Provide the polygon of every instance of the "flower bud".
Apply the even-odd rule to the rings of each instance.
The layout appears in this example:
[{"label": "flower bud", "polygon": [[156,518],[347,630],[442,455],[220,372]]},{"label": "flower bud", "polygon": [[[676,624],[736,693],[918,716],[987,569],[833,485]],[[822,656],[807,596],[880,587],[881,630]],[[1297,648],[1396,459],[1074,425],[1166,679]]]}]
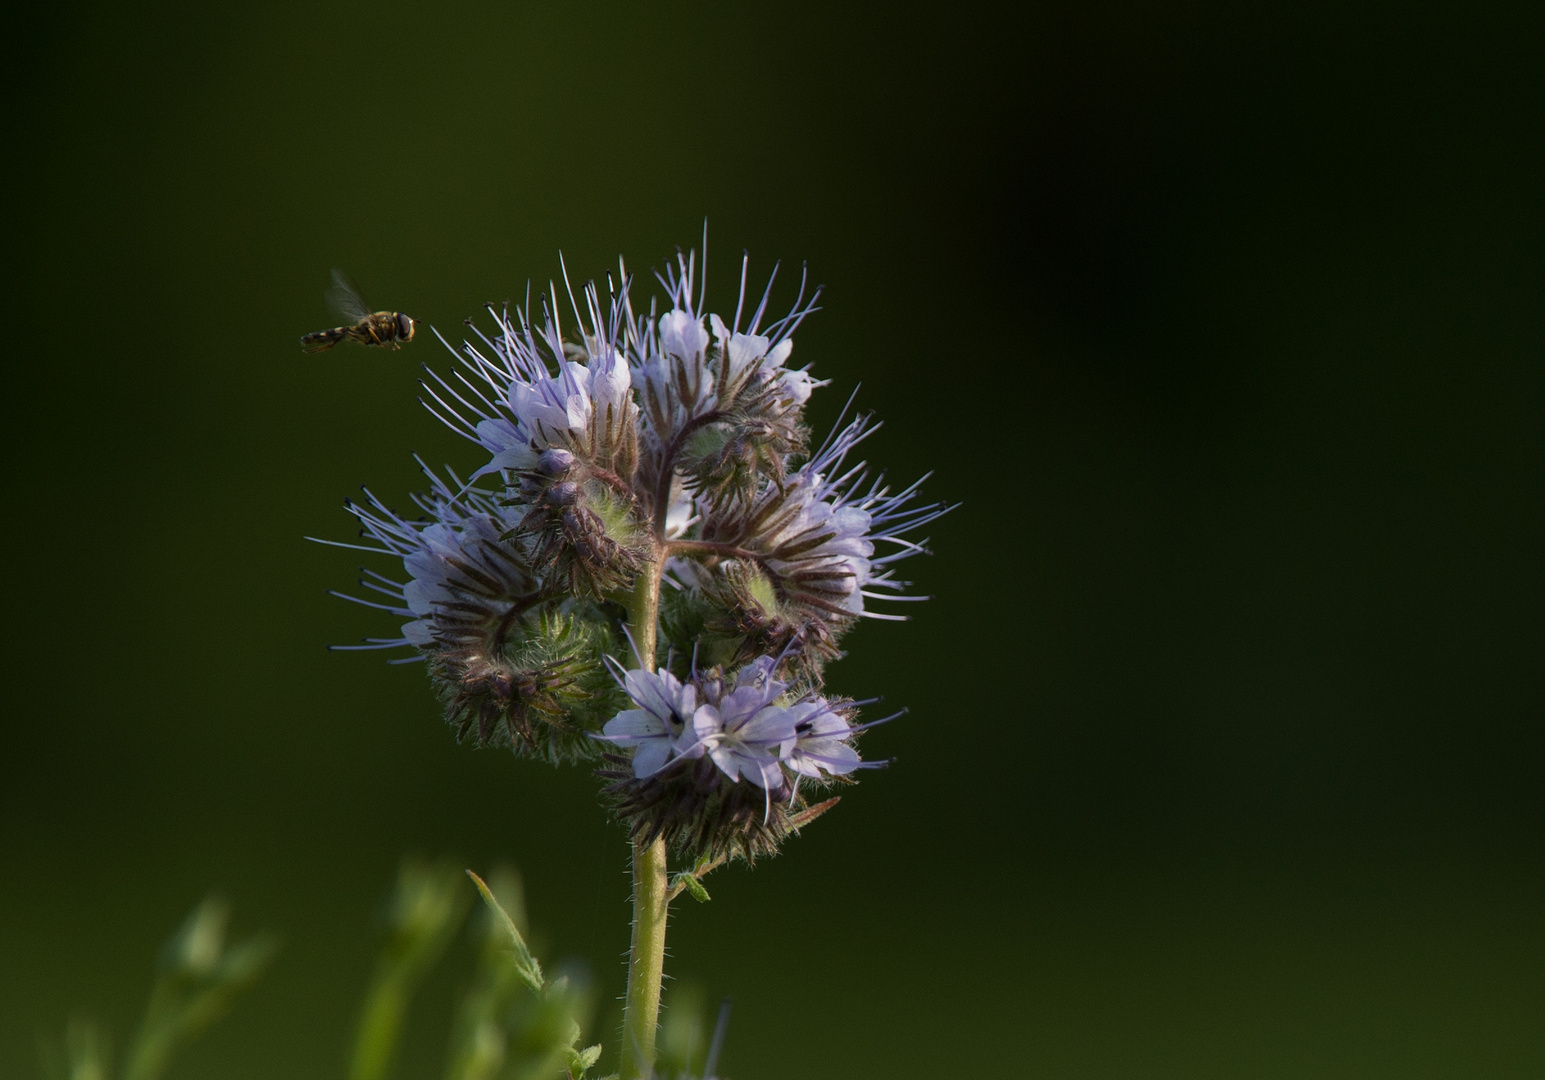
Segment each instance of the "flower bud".
[{"label": "flower bud", "polygon": [[597,622],[548,612],[511,619],[482,641],[429,653],[431,675],[458,740],[472,740],[479,746],[507,746],[514,751],[551,760],[583,760],[594,756],[594,741],[586,737],[607,716],[616,694],[602,665],[600,656],[614,643]]},{"label": "flower bud", "polygon": [[556,507],[571,507],[578,501],[580,490],[579,485],[572,481],[564,481],[555,484],[550,487],[545,497],[546,502]]},{"label": "flower bud", "polygon": [[539,455],[535,470],[548,477],[560,479],[568,475],[575,463],[575,457],[573,453],[561,448],[553,447],[545,450]]},{"label": "flower bud", "polygon": [[602,482],[565,480],[553,484],[532,501],[519,530],[532,539],[534,563],[572,595],[595,598],[626,588],[649,557],[644,529],[634,516],[633,505]]}]

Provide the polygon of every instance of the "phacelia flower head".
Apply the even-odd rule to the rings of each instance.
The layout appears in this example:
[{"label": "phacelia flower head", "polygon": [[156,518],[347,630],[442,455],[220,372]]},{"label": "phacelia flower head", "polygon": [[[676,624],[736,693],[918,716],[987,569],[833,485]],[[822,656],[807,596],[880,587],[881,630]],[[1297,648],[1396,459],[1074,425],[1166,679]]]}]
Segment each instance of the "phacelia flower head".
[{"label": "phacelia flower head", "polygon": [[[795,336],[819,298],[802,274],[788,307],[772,305],[776,269],[761,292],[748,290],[749,259],[742,259],[733,308],[708,309],[705,261],[689,252],[658,275],[664,301],[637,308],[625,267],[605,287],[553,288],[538,303],[488,310],[493,329],[471,328],[449,371],[431,370],[423,385],[429,410],[476,447],[469,480],[429,473],[429,489],[405,515],[371,494],[351,509],[368,550],[397,561],[400,572],[366,569],[360,602],[395,616],[400,629],[354,648],[408,649],[425,662],[457,735],[553,761],[601,761],[606,798],[636,839],[666,838],[677,850],[711,858],[765,854],[834,801],[810,804],[809,793],[851,782],[861,768],[854,702],[824,693],[824,669],[844,633],[861,618],[895,619],[883,601],[910,599],[893,566],[926,548],[917,532],[949,508],[921,500],[918,482],[894,491],[852,453],[877,427],[860,415],[813,447],[804,408],[823,382],[795,363]],[[617,679],[606,668],[626,642],[643,651]]]}]

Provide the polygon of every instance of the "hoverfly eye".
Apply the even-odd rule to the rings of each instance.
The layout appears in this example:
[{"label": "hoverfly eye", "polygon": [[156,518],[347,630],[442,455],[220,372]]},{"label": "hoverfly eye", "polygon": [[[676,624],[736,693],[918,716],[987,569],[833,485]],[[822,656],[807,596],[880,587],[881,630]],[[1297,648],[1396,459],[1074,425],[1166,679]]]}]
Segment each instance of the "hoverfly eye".
[{"label": "hoverfly eye", "polygon": [[398,334],[402,341],[411,341],[414,333],[414,320],[402,313],[397,313]]}]

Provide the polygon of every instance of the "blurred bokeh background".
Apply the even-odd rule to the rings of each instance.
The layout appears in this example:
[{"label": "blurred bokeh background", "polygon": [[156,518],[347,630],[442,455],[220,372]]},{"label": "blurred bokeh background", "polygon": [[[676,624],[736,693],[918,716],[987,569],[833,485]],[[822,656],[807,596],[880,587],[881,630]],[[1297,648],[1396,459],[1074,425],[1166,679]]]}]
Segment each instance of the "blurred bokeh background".
[{"label": "blurred bokeh background", "polygon": [[[338,1077],[379,934],[375,914],[404,852],[520,865],[541,956],[587,963],[605,1003],[622,990],[628,891],[624,840],[595,806],[592,778],[456,746],[418,669],[323,650],[384,628],[324,591],[351,582],[357,558],[300,539],[351,534],[340,502],[365,482],[399,504],[418,481],[410,451],[465,468],[474,455],[416,404],[417,364],[449,359],[428,334],[398,355],[355,349],[302,357],[295,338],[329,322],[321,297],[332,265],[348,267],[370,299],[459,333],[462,318],[568,268],[582,280],[627,262],[641,277],[709,227],[709,298],[725,304],[742,248],[757,274],[807,261],[827,304],[798,334],[796,357],[833,381],[814,411],[827,424],[852,385],[886,423],[869,456],[965,507],[932,530],[937,556],[907,566],[931,602],[909,624],[862,627],[832,684],[913,710],[866,746],[897,759],[772,862],[716,873],[709,905],[679,901],[668,971],[737,1006],[722,1067],[730,1077],[1535,1077],[1545,1072],[1545,892],[1542,888],[1545,472],[1545,22],[1537,8],[1374,4],[1049,3],[1019,7],[654,4],[312,4],[55,5],[10,20],[4,83],[7,569],[0,802],[0,1076],[33,1076],[37,1041],[83,1011],[124,1035],[140,1014],[158,943],[210,888],[233,900],[237,931],[273,928],[285,941],[274,968],[172,1076]],[[435,1075],[464,956],[448,960],[417,1007],[400,1077]]]}]

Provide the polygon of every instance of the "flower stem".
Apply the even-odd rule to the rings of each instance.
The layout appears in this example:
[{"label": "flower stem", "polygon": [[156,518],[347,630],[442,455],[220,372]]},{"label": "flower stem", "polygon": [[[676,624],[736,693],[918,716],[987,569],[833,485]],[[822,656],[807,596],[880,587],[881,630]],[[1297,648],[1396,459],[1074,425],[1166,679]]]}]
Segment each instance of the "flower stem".
[{"label": "flower stem", "polygon": [[634,914],[624,1017],[621,1080],[644,1080],[652,1075],[663,969],[668,906],[665,844],[662,838],[648,842],[636,841],[633,847],[633,894]]},{"label": "flower stem", "polygon": [[[666,926],[669,903],[665,845],[662,837],[649,841],[634,841],[632,852],[633,884],[633,919],[622,1035],[621,1080],[645,1080],[652,1075],[663,972]],[[663,557],[657,556],[637,579],[629,604],[629,627],[642,668],[653,671]]]},{"label": "flower stem", "polygon": [[646,671],[654,671],[654,660],[657,642],[657,629],[663,557],[662,551],[637,575],[632,593],[628,602],[628,627],[640,666]]}]

